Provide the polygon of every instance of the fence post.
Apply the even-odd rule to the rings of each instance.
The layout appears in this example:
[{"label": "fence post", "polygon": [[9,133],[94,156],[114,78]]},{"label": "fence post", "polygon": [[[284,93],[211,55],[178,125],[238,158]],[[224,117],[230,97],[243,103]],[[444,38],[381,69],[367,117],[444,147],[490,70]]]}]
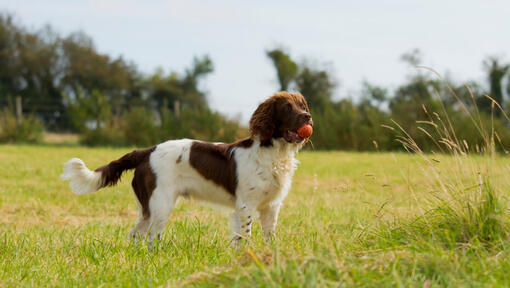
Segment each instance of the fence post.
[{"label": "fence post", "polygon": [[16,96],[16,122],[18,126],[20,126],[22,122],[22,99],[20,95]]},{"label": "fence post", "polygon": [[179,100],[175,100],[174,103],[174,112],[175,118],[179,118],[180,112],[180,102]]}]

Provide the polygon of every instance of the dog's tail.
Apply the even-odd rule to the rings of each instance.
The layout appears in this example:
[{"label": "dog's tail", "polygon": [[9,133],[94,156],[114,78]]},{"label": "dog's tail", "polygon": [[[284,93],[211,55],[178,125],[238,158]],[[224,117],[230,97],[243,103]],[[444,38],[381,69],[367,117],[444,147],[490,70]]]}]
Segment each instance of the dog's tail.
[{"label": "dog's tail", "polygon": [[149,159],[149,157],[156,147],[155,146],[151,148],[136,150],[123,156],[119,159],[111,162],[107,165],[100,167],[93,171],[87,168],[82,160],[77,158],[72,158],[64,164],[64,172],[60,177],[64,180],[69,180],[69,186],[75,194],[85,194],[97,191],[101,188],[108,186],[114,186],[120,179],[123,172],[137,167],[142,162]]}]

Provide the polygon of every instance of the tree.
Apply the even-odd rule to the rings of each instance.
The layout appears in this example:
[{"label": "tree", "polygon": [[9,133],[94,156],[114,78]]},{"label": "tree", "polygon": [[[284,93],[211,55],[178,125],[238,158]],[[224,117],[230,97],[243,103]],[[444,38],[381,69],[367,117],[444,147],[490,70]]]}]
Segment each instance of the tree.
[{"label": "tree", "polygon": [[[43,121],[49,129],[54,129],[68,123],[64,109],[61,92],[58,88],[58,82],[61,76],[62,68],[59,56],[59,37],[50,27],[46,27],[36,32],[29,32],[17,25],[9,15],[0,15],[0,60],[2,64],[0,71],[0,92],[4,98],[11,96],[21,96],[22,100],[24,113],[33,114]],[[5,101],[0,101],[0,105],[5,105]]]},{"label": "tree", "polygon": [[331,105],[332,101],[331,101],[333,90],[336,85],[330,76],[330,73],[324,69],[317,69],[313,67],[308,63],[304,63],[300,65],[296,64],[287,53],[280,49],[276,49],[267,51],[266,54],[272,61],[277,73],[280,90],[286,91],[293,84],[297,90],[304,95],[311,109],[316,109],[324,112],[325,107]]},{"label": "tree", "polygon": [[181,101],[183,101],[184,105],[188,105],[193,109],[199,109],[203,108],[208,107],[205,93],[199,90],[199,81],[201,80],[214,71],[214,67],[210,57],[206,55],[201,58],[194,57],[191,68],[186,70],[185,76],[181,79],[180,84],[182,88],[183,94]]},{"label": "tree", "polygon": [[[496,57],[490,57],[484,61],[484,66],[488,73],[488,77],[490,88],[489,96],[501,105],[504,105],[503,89],[502,84],[503,79],[510,69],[510,65],[506,64],[501,64],[501,60]],[[482,96],[479,102],[480,109],[490,113],[492,104],[490,100]],[[501,112],[499,109],[495,109],[494,114],[501,117]]]},{"label": "tree", "polygon": [[200,58],[195,57],[190,68],[186,69],[184,75],[180,75],[176,72],[171,72],[166,76],[161,68],[157,69],[153,75],[146,79],[145,83],[145,87],[148,92],[148,97],[154,100],[157,107],[162,108],[164,107],[174,111],[174,102],[178,100],[183,108],[189,108],[196,111],[203,109],[208,109],[208,106],[205,92],[201,91],[199,87],[200,81],[213,71],[213,64],[211,60],[207,55]]},{"label": "tree", "polygon": [[109,103],[112,107],[113,113],[117,115],[128,109],[133,100],[141,100],[141,94],[140,87],[138,87],[139,77],[135,65],[126,63],[121,57],[111,60],[109,56],[98,53],[94,47],[93,42],[88,36],[82,33],[74,33],[62,40],[63,60],[65,64],[65,72],[62,80],[61,87],[66,93],[72,97],[76,97],[80,92],[86,97],[90,97],[92,91],[96,90],[105,95]]},{"label": "tree", "polygon": [[303,64],[296,79],[296,84],[297,88],[305,97],[311,109],[318,111],[323,111],[332,104],[332,99],[333,89],[335,88],[335,84],[326,70],[315,69],[304,64]]},{"label": "tree", "polygon": [[387,101],[389,97],[387,89],[382,87],[371,84],[369,82],[365,81],[364,81],[362,85],[361,98],[367,100],[369,104],[373,106],[380,107],[383,103]]},{"label": "tree", "polygon": [[266,51],[266,55],[270,58],[277,72],[277,76],[281,91],[285,91],[289,89],[289,85],[290,85],[297,75],[298,71],[298,65],[292,60],[288,54],[281,49],[275,49],[273,50]]},{"label": "tree", "polygon": [[0,66],[0,97],[4,97],[0,103],[5,105],[7,100],[6,96],[10,94],[16,94],[20,92],[24,86],[21,71],[22,66],[18,51],[17,42],[22,32],[20,30],[13,22],[12,16],[8,15],[0,15],[0,63],[3,63]]}]

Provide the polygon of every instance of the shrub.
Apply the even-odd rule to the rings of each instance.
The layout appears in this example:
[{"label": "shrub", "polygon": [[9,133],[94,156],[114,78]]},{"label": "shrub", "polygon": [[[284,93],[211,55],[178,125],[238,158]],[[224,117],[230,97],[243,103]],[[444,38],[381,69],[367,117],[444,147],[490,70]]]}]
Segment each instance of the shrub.
[{"label": "shrub", "polygon": [[155,119],[154,113],[150,110],[144,107],[137,107],[118,117],[111,117],[102,121],[100,126],[94,129],[83,126],[80,142],[85,145],[92,146],[121,146],[132,145],[143,147],[154,145],[171,139],[190,138],[218,142],[231,142],[247,135],[247,131],[242,129],[237,121],[228,120],[218,113],[205,109],[197,111],[189,109],[183,109],[180,116],[176,118],[173,113],[168,110],[161,111],[161,120],[159,126]]},{"label": "shrub", "polygon": [[80,135],[80,143],[89,146],[123,146],[127,145],[127,143],[123,132],[122,117],[113,117],[102,126],[95,129],[91,129],[83,128],[82,132]]},{"label": "shrub", "polygon": [[158,128],[155,123],[153,113],[149,110],[143,107],[134,108],[123,116],[123,122],[122,133],[124,137],[126,143],[137,146],[150,146],[158,143],[160,139],[158,135]]},{"label": "shrub", "polygon": [[9,109],[4,109],[0,114],[0,142],[21,143],[32,143],[41,142],[44,130],[44,127],[41,123],[37,118],[33,116],[29,116],[22,119],[21,123],[18,124],[16,117]]},{"label": "shrub", "polygon": [[161,141],[179,138],[191,138],[205,140],[209,141],[230,142],[234,141],[243,136],[247,136],[247,132],[242,129],[237,121],[228,120],[218,113],[207,109],[196,111],[188,109],[182,109],[180,117],[177,118],[167,110],[162,111],[161,136]]},{"label": "shrub", "polygon": [[123,136],[122,132],[116,129],[110,128],[99,128],[95,130],[86,130],[81,134],[80,141],[81,144],[89,146],[122,146],[126,145],[125,139]]}]

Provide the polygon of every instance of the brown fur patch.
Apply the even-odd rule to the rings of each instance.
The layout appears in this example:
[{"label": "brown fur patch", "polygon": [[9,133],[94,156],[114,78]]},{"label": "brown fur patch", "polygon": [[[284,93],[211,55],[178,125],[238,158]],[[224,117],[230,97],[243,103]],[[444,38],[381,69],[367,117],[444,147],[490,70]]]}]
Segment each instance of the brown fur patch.
[{"label": "brown fur patch", "polygon": [[215,144],[207,142],[200,142],[196,141],[191,144],[190,157],[189,161],[191,166],[199,172],[205,178],[212,181],[218,185],[222,186],[230,194],[235,195],[235,193],[237,186],[236,163],[234,157],[235,150],[232,150],[237,147],[248,148],[254,143],[252,139],[247,138],[230,144]]},{"label": "brown fur patch", "polygon": [[156,177],[150,166],[150,155],[156,148],[156,146],[150,148],[137,150],[134,151],[125,155],[119,159],[111,162],[107,165],[101,167],[95,170],[102,173],[103,187],[116,185],[115,184],[120,180],[121,176],[124,171],[136,168],[132,183],[132,187],[142,207],[142,212],[145,217],[149,217],[150,213],[148,205],[149,204],[149,200],[156,185]]},{"label": "brown fur patch", "polygon": [[149,157],[147,157],[147,160],[139,164],[136,168],[132,182],[132,187],[134,191],[136,196],[142,207],[142,213],[145,218],[150,217],[149,202],[152,193],[156,186],[156,176],[152,170],[150,164]]}]

